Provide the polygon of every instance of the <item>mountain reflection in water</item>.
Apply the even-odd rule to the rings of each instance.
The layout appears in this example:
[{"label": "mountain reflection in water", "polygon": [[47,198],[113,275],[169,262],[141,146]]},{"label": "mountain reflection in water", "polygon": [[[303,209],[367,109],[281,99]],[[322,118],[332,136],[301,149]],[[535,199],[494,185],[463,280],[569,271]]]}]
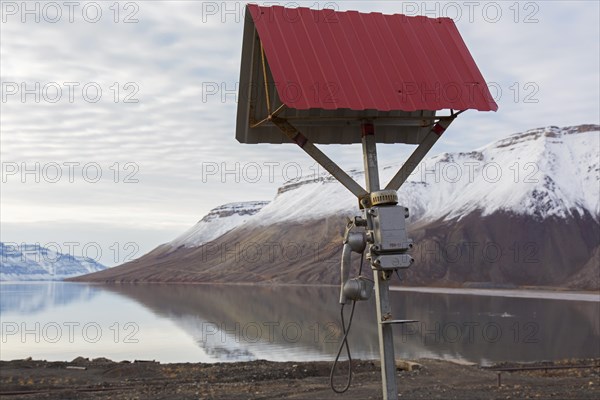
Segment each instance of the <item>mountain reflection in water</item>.
[{"label": "mountain reflection in water", "polygon": [[[0,287],[2,293],[3,359],[32,356],[69,360],[74,354],[88,357],[101,356],[114,359],[133,358],[154,359],[165,362],[222,362],[260,359],[277,360],[330,360],[335,356],[341,335],[339,318],[338,289],[334,287],[201,285],[94,285],[62,283],[16,284],[3,283]],[[391,297],[395,319],[416,319],[419,323],[395,326],[395,349],[398,357],[412,359],[425,357],[462,360],[485,364],[509,360],[519,361],[552,360],[567,358],[600,357],[600,302],[520,298],[458,294],[393,291]],[[77,346],[77,341],[62,340],[56,343],[36,343],[31,335],[20,341],[17,333],[9,334],[7,329],[41,322],[42,330],[52,321],[97,321],[105,336],[98,342]],[[379,357],[374,300],[357,304],[349,340],[354,358],[372,359]],[[126,323],[136,324],[136,341],[124,341]],[[116,341],[115,333],[118,328],[121,334]]]}]

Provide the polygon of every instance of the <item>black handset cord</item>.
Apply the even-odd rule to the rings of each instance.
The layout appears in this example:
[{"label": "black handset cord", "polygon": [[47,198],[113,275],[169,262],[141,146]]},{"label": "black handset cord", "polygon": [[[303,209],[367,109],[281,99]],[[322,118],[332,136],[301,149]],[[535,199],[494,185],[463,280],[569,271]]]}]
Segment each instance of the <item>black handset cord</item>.
[{"label": "black handset cord", "polygon": [[[340,394],[345,392],[350,388],[352,377],[352,361],[351,354],[347,338],[350,331],[356,304],[356,300],[353,299],[351,311],[349,318],[348,326],[345,325],[344,312],[345,303],[341,305],[340,316],[343,334],[343,337],[333,364],[330,374],[330,388],[336,393]],[[349,364],[346,385],[341,389],[336,389],[333,382],[335,370],[344,347],[345,346]],[[361,275],[363,266],[364,255],[362,253],[359,270],[359,276]]]}]

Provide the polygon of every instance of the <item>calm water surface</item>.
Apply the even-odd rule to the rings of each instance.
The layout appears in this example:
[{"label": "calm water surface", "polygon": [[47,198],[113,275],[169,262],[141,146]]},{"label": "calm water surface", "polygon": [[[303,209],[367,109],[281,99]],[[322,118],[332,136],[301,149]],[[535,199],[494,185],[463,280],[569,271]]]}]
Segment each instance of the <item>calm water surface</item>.
[{"label": "calm water surface", "polygon": [[[30,357],[51,360],[70,360],[78,356],[109,358],[115,360],[155,360],[163,362],[213,362],[263,359],[279,361],[288,360],[331,360],[335,355],[341,334],[337,288],[284,286],[277,287],[185,285],[93,285],[70,283],[1,283],[0,288],[0,317],[2,326],[0,356],[4,360]],[[395,344],[398,357],[455,359],[486,364],[505,360],[526,361],[592,357],[600,357],[600,295],[561,295],[559,300],[534,292],[492,292],[493,296],[481,294],[478,290],[443,293],[433,290],[418,292],[399,290],[391,293],[395,318],[416,319],[418,324],[395,326]],[[379,358],[373,301],[357,303],[350,341],[354,358]]]}]

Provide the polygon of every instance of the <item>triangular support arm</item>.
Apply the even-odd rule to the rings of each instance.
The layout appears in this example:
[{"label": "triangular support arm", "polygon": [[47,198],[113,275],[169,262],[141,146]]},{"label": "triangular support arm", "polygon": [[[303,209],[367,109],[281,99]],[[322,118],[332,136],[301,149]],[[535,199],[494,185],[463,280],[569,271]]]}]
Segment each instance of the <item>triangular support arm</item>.
[{"label": "triangular support arm", "polygon": [[463,112],[463,110],[448,117],[440,117],[440,121],[433,125],[433,126],[429,132],[396,174],[385,187],[385,190],[399,190],[402,185],[431,149],[444,132],[459,114]]},{"label": "triangular support arm", "polygon": [[313,144],[307,138],[285,119],[276,117],[272,117],[271,122],[277,126],[288,138],[294,142],[343,185],[355,195],[359,200],[368,197],[368,192],[363,188],[351,177],[326,155]]},{"label": "triangular support arm", "polygon": [[[333,161],[313,144],[307,138],[285,119],[272,114],[264,120],[269,120],[281,130],[289,139],[297,144],[301,148],[345,187],[357,197],[361,201],[368,198],[369,193],[362,187]],[[398,190],[427,154],[443,133],[462,111],[460,111],[449,116],[440,118],[438,122],[434,124],[429,132],[388,184],[386,185],[385,190]]]}]

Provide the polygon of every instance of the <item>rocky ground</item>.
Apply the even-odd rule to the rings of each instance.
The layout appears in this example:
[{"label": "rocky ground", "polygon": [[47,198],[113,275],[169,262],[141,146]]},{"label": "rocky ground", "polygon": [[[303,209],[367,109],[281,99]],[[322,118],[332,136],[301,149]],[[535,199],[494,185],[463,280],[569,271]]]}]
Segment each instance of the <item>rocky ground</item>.
[{"label": "rocky ground", "polygon": [[[105,359],[90,360],[79,358],[69,362],[53,362],[30,360],[0,361],[0,398],[11,399],[236,399],[354,399],[381,399],[380,374],[378,363],[371,361],[354,361],[355,374],[351,388],[343,395],[334,394],[329,387],[330,362],[288,362],[282,363],[262,361],[212,364],[162,364],[154,362],[115,362]],[[398,369],[399,399],[600,399],[600,360],[567,360],[556,363],[527,364],[528,369],[534,366],[551,367],[545,370],[503,371],[500,386],[497,371],[473,365],[461,365],[445,361],[421,359],[412,370]],[[342,363],[336,379],[337,386],[343,386],[346,364]],[[520,368],[525,365],[505,364],[496,368]],[[597,366],[584,368],[558,369],[554,367],[567,366]]]}]

